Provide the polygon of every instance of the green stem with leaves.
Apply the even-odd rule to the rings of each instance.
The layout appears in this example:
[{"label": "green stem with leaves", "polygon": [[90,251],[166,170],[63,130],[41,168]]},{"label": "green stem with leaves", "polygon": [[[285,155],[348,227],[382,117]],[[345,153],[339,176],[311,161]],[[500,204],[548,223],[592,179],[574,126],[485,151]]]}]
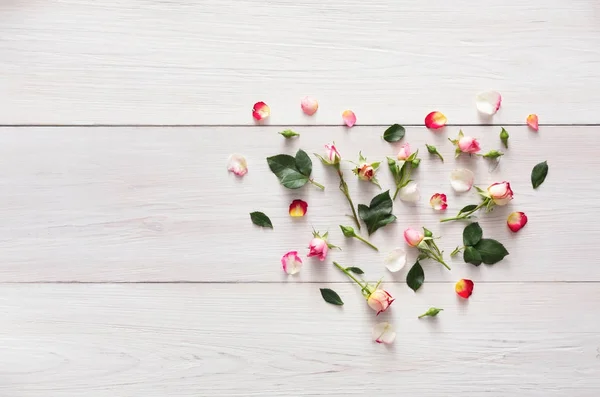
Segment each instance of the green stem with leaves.
[{"label": "green stem with leaves", "polygon": [[343,267],[341,265],[334,261],[333,264],[340,270],[345,274],[357,284],[361,287],[361,290],[364,290],[366,288],[366,284],[362,285],[364,284],[360,281],[353,275]]},{"label": "green stem with leaves", "polygon": [[439,221],[442,222],[446,222],[456,220],[461,220],[470,218],[473,213],[474,213],[486,205],[487,205],[488,201],[489,200],[483,200],[477,207],[470,211],[468,211],[464,213],[459,213],[456,217],[446,218]]}]

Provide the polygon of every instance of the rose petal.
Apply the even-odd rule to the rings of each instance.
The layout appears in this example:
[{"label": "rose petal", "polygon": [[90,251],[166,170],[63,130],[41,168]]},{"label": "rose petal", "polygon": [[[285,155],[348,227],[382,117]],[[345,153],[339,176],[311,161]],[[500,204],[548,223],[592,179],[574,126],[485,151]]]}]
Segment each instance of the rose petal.
[{"label": "rose petal", "polygon": [[501,105],[502,98],[499,92],[493,91],[489,91],[480,93],[476,97],[476,106],[478,111],[483,114],[488,115],[493,115],[497,112]]},{"label": "rose petal", "polygon": [[452,187],[454,191],[459,192],[466,192],[470,190],[473,185],[474,181],[474,173],[467,169],[462,168],[453,170],[450,175],[450,182]]},{"label": "rose petal", "polygon": [[258,102],[253,105],[252,115],[255,120],[260,121],[269,117],[270,113],[270,109],[269,107],[266,103],[262,102]]},{"label": "rose petal", "polygon": [[283,269],[287,274],[291,275],[295,274],[299,272],[303,264],[301,259],[298,255],[298,251],[290,251],[284,255],[281,259]]},{"label": "rose petal", "polygon": [[311,97],[305,96],[301,101],[301,108],[304,113],[308,115],[313,115],[318,109],[318,103],[316,99]]},{"label": "rose petal", "polygon": [[386,322],[381,322],[383,323],[378,323],[373,326],[372,333],[372,337],[374,341],[378,343],[391,344],[395,339],[396,333],[393,327],[390,323]]},{"label": "rose petal", "polygon": [[228,159],[227,166],[228,171],[232,172],[238,176],[244,176],[248,171],[247,162],[244,156],[240,154],[235,153],[235,154],[230,155]]},{"label": "rose petal", "polygon": [[474,284],[472,280],[466,279],[461,279],[456,283],[455,288],[456,293],[461,297],[466,299],[470,297],[473,291]]},{"label": "rose petal", "polygon": [[425,117],[425,126],[430,129],[437,129],[445,126],[447,122],[447,120],[446,116],[442,113],[437,111],[434,111],[430,113]]},{"label": "rose petal", "polygon": [[527,216],[522,212],[513,212],[508,216],[507,220],[507,224],[509,228],[512,232],[517,232],[527,224],[528,220]]},{"label": "rose petal", "polygon": [[528,126],[535,131],[538,131],[539,127],[538,120],[538,116],[535,114],[530,114],[527,118],[527,120],[526,121]]},{"label": "rose petal", "polygon": [[435,210],[443,210],[447,209],[447,197],[445,194],[437,193],[430,198],[430,203],[431,207]]},{"label": "rose petal", "polygon": [[308,205],[305,201],[298,199],[296,199],[290,204],[289,209],[289,215],[293,217],[302,217],[306,214]]},{"label": "rose petal", "polygon": [[402,270],[405,265],[407,261],[406,252],[401,248],[396,248],[389,253],[384,260],[384,264],[389,271],[393,273]]},{"label": "rose petal", "polygon": [[351,127],[355,125],[356,121],[356,117],[354,113],[350,110],[346,110],[342,113],[342,117],[345,124],[349,127]]},{"label": "rose petal", "polygon": [[412,203],[417,202],[420,198],[420,194],[419,190],[418,185],[415,181],[410,181],[407,185],[400,189],[399,194],[399,198],[403,201]]}]

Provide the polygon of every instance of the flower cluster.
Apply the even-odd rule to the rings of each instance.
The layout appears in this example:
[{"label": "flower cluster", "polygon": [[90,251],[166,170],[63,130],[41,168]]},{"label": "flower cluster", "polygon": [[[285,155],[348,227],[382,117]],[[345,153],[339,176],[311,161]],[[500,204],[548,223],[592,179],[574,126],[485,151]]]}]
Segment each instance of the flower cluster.
[{"label": "flower cluster", "polygon": [[[421,199],[419,187],[412,175],[422,161],[409,143],[403,143],[395,155],[387,157],[388,168],[394,181],[394,195],[387,190],[374,196],[369,204],[354,205],[342,168],[344,159],[333,141],[325,146],[325,153],[315,155],[323,165],[333,169],[339,179],[338,188],[343,194],[350,208],[354,226],[338,225],[344,237],[357,240],[376,251],[380,251],[372,242],[360,235],[361,221],[369,234],[398,220],[393,212],[393,203],[398,195],[403,202],[418,203]],[[415,262],[406,275],[406,285],[416,292],[425,281],[425,270],[420,262],[430,259],[450,269],[438,244],[440,237],[435,237],[428,228],[421,229],[406,228],[403,234],[406,244],[417,251]],[[463,230],[462,243],[451,254],[452,258],[462,251],[464,262],[478,266],[483,263],[489,265],[502,261],[509,254],[503,244],[496,240],[483,237],[483,231],[478,222],[471,222]],[[313,163],[306,152],[301,149],[294,155],[280,154],[266,158],[268,166],[284,188],[299,189],[308,183],[324,191],[325,187],[312,178]],[[478,203],[464,206],[455,217],[443,218],[440,222],[471,220],[481,209],[488,213],[498,206],[508,206],[515,196],[509,181],[491,183],[486,189],[474,186],[480,199]],[[377,283],[363,279],[364,271],[356,266],[345,267],[333,260],[333,266],[358,286],[367,306],[379,315],[388,311],[395,299],[390,292],[382,287],[382,278]],[[480,140],[459,130],[456,138],[448,140],[454,145],[455,158],[462,155],[479,156],[499,161],[504,152],[494,149],[482,154]],[[306,257],[315,258],[316,263],[327,261],[330,250],[338,247],[329,242],[329,231],[322,234],[313,230]],[[371,162],[360,152],[352,170],[359,180],[374,184],[381,189],[381,184],[378,178],[381,162]],[[492,117],[501,108],[502,96],[494,90],[477,94],[475,101],[477,110],[485,117]],[[476,176],[472,169],[456,168],[450,174],[450,187],[459,194],[469,192],[475,184]],[[282,270],[290,276],[301,272],[304,263],[298,250],[291,250],[281,257]],[[399,272],[405,267],[408,255],[402,248],[394,248],[385,257],[384,263],[389,272]],[[375,342],[387,344],[394,341],[396,332],[392,324],[386,321],[373,325],[372,337]],[[424,118],[424,125],[436,135],[446,129],[447,117],[439,111],[433,111]],[[238,177],[244,177],[248,172],[248,163],[243,155],[235,153],[229,156],[226,169]],[[529,222],[525,212],[515,211],[507,217],[506,226],[515,234]],[[397,123],[384,130],[382,138],[389,143],[401,142],[407,130]],[[544,161],[534,167],[531,174],[532,187],[536,189],[546,180],[549,165]],[[429,206],[435,211],[446,211],[452,204],[445,193],[434,193],[429,199]],[[289,205],[288,213],[291,218],[307,217],[308,202],[295,198]],[[455,285],[455,294],[467,300],[473,292],[473,280],[461,279]],[[257,102],[252,109],[252,116],[258,123],[270,116],[271,109],[265,102]],[[251,221],[258,227],[273,229],[273,221],[261,211],[255,211],[250,214]],[[305,115],[313,116],[319,108],[318,100],[307,96],[300,101],[300,108]],[[344,305],[342,298],[332,289],[320,288],[321,295],[325,301],[333,305]],[[354,111],[346,110],[342,114],[342,123],[350,129],[357,123]],[[538,115],[532,114],[526,118],[526,123],[534,132],[539,130]],[[508,149],[509,132],[503,127],[498,135],[504,148]],[[436,317],[444,309],[432,307],[417,317]],[[287,129],[278,133],[286,139],[299,139],[300,133]],[[427,151],[444,163],[444,158],[435,146],[426,144]]]}]

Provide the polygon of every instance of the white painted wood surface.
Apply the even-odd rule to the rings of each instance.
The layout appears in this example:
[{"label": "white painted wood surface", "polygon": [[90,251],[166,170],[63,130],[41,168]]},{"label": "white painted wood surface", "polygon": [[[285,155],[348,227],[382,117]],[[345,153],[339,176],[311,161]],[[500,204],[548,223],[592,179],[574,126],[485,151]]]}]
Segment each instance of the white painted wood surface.
[{"label": "white painted wood surface", "polygon": [[[362,396],[367,391],[384,396],[406,395],[445,396],[450,389],[471,396],[596,396],[600,385],[600,328],[595,311],[583,301],[598,302],[600,294],[597,284],[478,284],[468,303],[454,296],[452,283],[427,284],[416,295],[404,286],[391,286],[390,291],[398,300],[378,320],[394,321],[399,334],[395,344],[389,348],[369,341],[370,329],[376,318],[353,285],[336,285],[346,304],[343,309],[322,302],[316,285],[282,284],[53,285],[1,285],[0,302],[3,308],[3,325],[0,329],[0,394],[9,396],[82,396],[167,396]],[[417,320],[416,316],[433,304],[446,309],[437,318]]]},{"label": "white painted wood surface", "polygon": [[[261,99],[272,106],[272,124],[341,124],[340,112],[349,107],[355,110],[359,124],[411,123],[421,125],[426,114],[435,109],[445,112],[452,123],[481,123],[473,105],[475,93],[493,88],[504,94],[504,105],[494,122],[523,124],[528,113],[539,113],[542,123],[599,123],[600,57],[599,3],[588,0],[480,0],[434,0],[420,5],[411,0],[307,0],[300,2],[289,0],[188,0],[184,1],[120,0],[5,0],[0,5],[0,121],[5,124],[253,124],[250,107]],[[300,112],[299,100],[307,94],[318,98],[322,107],[312,119]]]},{"label": "white painted wood surface", "polygon": [[[597,314],[600,276],[595,249],[600,238],[598,198],[600,74],[598,4],[588,0],[431,1],[424,5],[406,0],[330,1],[104,0],[5,0],[0,2],[0,126],[0,188],[0,396],[308,396],[409,395],[445,397],[456,392],[472,396],[597,397],[600,393],[600,325]],[[516,195],[512,205],[480,218],[485,235],[504,241],[511,254],[499,265],[474,267],[454,259],[451,272],[425,261],[426,283],[415,295],[404,283],[406,270],[391,276],[382,265],[382,255],[342,237],[336,225],[351,223],[334,175],[315,161],[314,177],[328,187],[324,193],[309,186],[293,192],[282,189],[268,169],[264,157],[281,152],[320,151],[325,143],[334,139],[345,157],[355,160],[359,149],[373,161],[395,153],[398,147],[380,140],[384,127],[394,122],[419,125],[431,109],[445,112],[453,126],[436,133],[421,127],[408,127],[405,140],[421,150],[423,160],[415,178],[421,185],[422,199],[416,207],[396,201],[394,211],[399,220],[370,237],[383,251],[405,246],[400,232],[407,226],[427,226],[440,236],[446,255],[461,241],[462,224],[441,224],[426,202],[433,192],[447,192],[451,213],[476,199],[474,192],[457,196],[450,191],[447,174],[458,166],[474,169],[479,185],[510,179]],[[332,242],[344,247],[329,258],[366,269],[369,280],[385,276],[385,286],[397,299],[389,312],[376,318],[355,289],[327,263],[308,260],[298,277],[286,277],[279,267],[281,254],[297,248],[304,256],[312,227],[330,231]],[[481,139],[485,150],[499,148],[500,125],[510,129],[510,149],[495,170],[481,159],[454,159],[447,137],[454,137],[460,127]],[[480,119],[473,105],[475,93],[494,88],[504,95],[503,107],[493,119]],[[399,334],[395,344],[387,349],[369,340],[375,321],[392,321]],[[234,151],[247,155],[251,172],[242,180],[225,172],[226,158]],[[344,164],[354,202],[367,203],[379,190],[356,180]],[[271,126],[254,126],[249,109],[259,99],[272,106]],[[525,211],[531,221],[517,236],[506,230],[505,217],[512,210]],[[535,192],[528,177],[533,164],[549,160],[549,180]],[[263,210],[275,221],[275,231],[256,229],[247,218],[251,210]],[[475,292],[467,302],[453,293],[454,282],[463,276],[475,280]],[[309,201],[308,217],[291,220],[286,209],[293,197]],[[317,291],[321,287],[335,288],[346,302],[342,309],[325,304]],[[301,114],[298,101],[307,94],[318,98],[321,108],[312,119]],[[338,128],[345,108],[353,108],[364,127]],[[521,125],[529,113],[538,113],[543,126],[537,135]],[[443,164],[424,151],[424,142],[436,144],[448,160]],[[415,317],[432,305],[446,309],[435,319],[419,320]],[[302,134],[299,140],[285,141],[275,132],[291,126]],[[386,168],[380,177],[385,188],[393,186]],[[39,125],[68,125],[73,127],[30,127]]]}]

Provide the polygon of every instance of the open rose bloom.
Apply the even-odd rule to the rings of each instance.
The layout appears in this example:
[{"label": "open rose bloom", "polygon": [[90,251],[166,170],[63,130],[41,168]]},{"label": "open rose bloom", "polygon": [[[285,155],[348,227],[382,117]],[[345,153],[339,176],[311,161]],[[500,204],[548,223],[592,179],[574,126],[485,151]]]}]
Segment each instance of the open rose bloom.
[{"label": "open rose bloom", "polygon": [[395,299],[386,291],[378,288],[371,292],[367,298],[368,306],[379,314],[386,311]]},{"label": "open rose bloom", "polygon": [[352,171],[360,180],[372,182],[379,187],[379,183],[376,177],[376,173],[380,165],[380,162],[371,163],[367,163],[367,158],[363,157],[362,153],[359,153],[359,162],[357,166]]}]

